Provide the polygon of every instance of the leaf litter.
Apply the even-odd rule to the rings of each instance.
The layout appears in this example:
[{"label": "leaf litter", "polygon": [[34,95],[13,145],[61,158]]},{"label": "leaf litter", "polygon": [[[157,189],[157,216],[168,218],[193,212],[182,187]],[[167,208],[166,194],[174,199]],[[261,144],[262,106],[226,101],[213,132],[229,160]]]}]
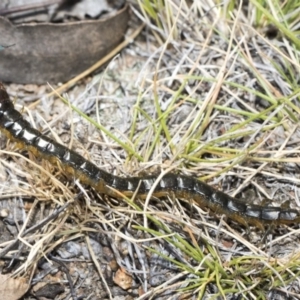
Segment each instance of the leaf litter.
[{"label": "leaf litter", "polygon": [[[235,18],[235,23],[222,23],[217,9],[211,9],[202,14],[203,6],[171,6],[177,33],[164,24],[164,30],[151,26],[101,73],[73,88],[66,97],[78,108],[92,117],[113,134],[114,139],[98,131],[85,119],[70,111],[59,101],[45,98],[29,115],[36,127],[63,141],[105,169],[124,176],[156,173],[171,167],[184,174],[196,176],[232,195],[257,203],[271,199],[274,205],[297,206],[299,179],[298,172],[298,152],[299,130],[296,122],[299,110],[296,89],[298,61],[287,51],[298,53],[285,39],[270,40],[242,22],[244,15],[240,12]],[[222,217],[211,216],[204,210],[178,201],[171,196],[163,201],[152,199],[146,206],[146,216],[140,200],[123,202],[98,195],[75,180],[66,179],[60,169],[30,155],[28,159],[16,153],[13,145],[1,137],[1,156],[3,182],[1,188],[8,202],[16,201],[15,210],[10,212],[16,219],[12,233],[14,237],[0,245],[2,249],[11,245],[19,232],[20,241],[15,250],[11,249],[4,256],[11,260],[17,252],[19,261],[13,271],[15,275],[24,275],[38,265],[32,282],[47,280],[48,274],[60,268],[57,260],[67,265],[76,295],[100,299],[130,296],[134,299],[175,299],[179,297],[196,299],[202,295],[207,299],[225,293],[228,300],[236,293],[252,299],[263,293],[265,298],[296,293],[299,289],[297,281],[299,260],[299,230],[297,226],[288,228],[281,226],[268,232],[266,242],[261,241],[262,233],[252,227],[250,232]],[[121,288],[115,274],[129,275],[132,280],[131,287]],[[118,139],[125,142],[140,156],[130,155],[118,144]],[[30,197],[38,199],[27,214],[24,210],[24,198],[31,203]],[[68,284],[66,290],[55,299],[65,299],[71,292]],[[68,281],[65,269],[60,272],[61,282]],[[156,35],[161,35],[168,43],[160,45]],[[45,115],[44,108],[49,106],[55,108]],[[39,222],[28,222],[35,213]],[[22,87],[9,87],[11,92]],[[41,225],[29,230],[34,224]],[[205,17],[197,18],[199,12]],[[22,105],[21,98],[16,104]]]},{"label": "leaf litter", "polygon": [[[0,59],[0,80],[4,82],[45,84],[45,82],[54,83],[64,82],[82,72],[99,60],[117,46],[123,39],[129,19],[128,5],[123,5],[122,1],[118,1],[118,5],[104,1],[95,1],[83,0],[72,3],[64,1],[59,5],[51,10],[46,6],[39,6],[39,10],[30,9],[32,4],[33,7],[38,6],[39,2],[23,5],[2,9],[7,5],[0,6],[0,44],[2,48]],[[1,12],[17,11],[19,6],[17,17],[14,12],[6,17],[1,17]],[[40,13],[46,14],[47,18],[39,19]],[[92,10],[95,14],[91,15]]]}]

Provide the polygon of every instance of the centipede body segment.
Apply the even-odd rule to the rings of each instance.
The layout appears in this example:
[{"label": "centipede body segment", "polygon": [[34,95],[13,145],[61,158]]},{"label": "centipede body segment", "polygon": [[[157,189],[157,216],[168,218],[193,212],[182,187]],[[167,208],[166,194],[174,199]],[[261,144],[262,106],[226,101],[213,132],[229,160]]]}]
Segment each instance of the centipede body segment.
[{"label": "centipede body segment", "polygon": [[24,148],[52,162],[58,161],[68,173],[74,174],[78,178],[84,183],[90,185],[99,192],[107,194],[114,197],[119,197],[119,194],[113,191],[117,190],[123,194],[129,196],[138,191],[138,196],[145,197],[149,192],[155,181],[157,184],[155,187],[153,195],[160,198],[167,195],[171,192],[175,194],[178,198],[192,200],[198,205],[202,207],[206,207],[217,214],[223,214],[237,222],[246,226],[251,225],[262,227],[266,224],[285,224],[298,223],[300,220],[300,214],[297,210],[278,207],[254,205],[228,195],[195,178],[187,176],[174,174],[166,174],[163,178],[156,182],[157,176],[135,177],[130,177],[126,178],[113,175],[100,168],[77,153],[51,139],[32,127],[15,108],[8,95],[3,84],[0,83],[0,130],[9,138],[18,143],[20,147]]}]

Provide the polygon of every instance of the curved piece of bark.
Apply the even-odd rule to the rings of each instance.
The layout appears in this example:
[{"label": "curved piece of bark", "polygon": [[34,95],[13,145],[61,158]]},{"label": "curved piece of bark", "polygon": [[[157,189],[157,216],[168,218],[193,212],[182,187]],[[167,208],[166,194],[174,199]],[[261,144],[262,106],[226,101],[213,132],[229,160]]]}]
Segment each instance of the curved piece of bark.
[{"label": "curved piece of bark", "polygon": [[0,52],[0,80],[6,82],[43,84],[47,82],[53,83],[64,82],[85,70],[108,53],[121,42],[124,36],[126,30],[129,17],[129,10],[127,5],[114,15],[107,18],[102,18],[98,20],[73,22],[58,24],[47,23],[37,24],[27,24],[15,26],[6,18],[0,17],[0,45],[5,48]]}]

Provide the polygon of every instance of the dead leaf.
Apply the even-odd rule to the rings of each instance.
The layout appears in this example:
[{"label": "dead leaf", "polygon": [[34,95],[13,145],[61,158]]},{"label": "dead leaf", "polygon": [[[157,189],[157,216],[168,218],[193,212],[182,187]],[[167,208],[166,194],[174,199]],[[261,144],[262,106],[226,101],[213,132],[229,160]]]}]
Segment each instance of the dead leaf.
[{"label": "dead leaf", "polygon": [[10,275],[4,275],[0,274],[0,290],[1,300],[16,300],[21,298],[27,291],[29,287],[29,286],[26,282],[26,278],[17,278],[15,279],[8,276]]},{"label": "dead leaf", "polygon": [[36,290],[37,291],[33,294],[38,298],[42,298],[41,297],[52,299],[55,299],[56,296],[64,292],[65,290],[64,286],[60,283],[45,283],[43,286]]},{"label": "dead leaf", "polygon": [[[129,13],[128,4],[125,7],[112,16],[96,20],[82,21],[58,24],[46,23],[14,25],[6,18],[0,17],[0,44],[3,48],[0,57],[0,81],[19,83],[28,83],[45,84],[46,82],[55,83],[67,81],[85,70],[103,57],[119,44],[124,36],[129,18]],[[14,45],[8,48],[4,47],[9,45]]]},{"label": "dead leaf", "polygon": [[120,268],[116,273],[113,279],[114,283],[115,283],[123,289],[126,290],[132,287],[132,277],[128,274],[126,273],[124,269]]}]

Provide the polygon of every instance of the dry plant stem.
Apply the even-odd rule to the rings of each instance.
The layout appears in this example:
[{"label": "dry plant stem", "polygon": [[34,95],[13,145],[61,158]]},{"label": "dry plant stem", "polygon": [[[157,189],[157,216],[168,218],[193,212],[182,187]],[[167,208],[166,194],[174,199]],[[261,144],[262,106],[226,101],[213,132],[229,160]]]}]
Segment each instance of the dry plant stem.
[{"label": "dry plant stem", "polygon": [[[15,141],[20,148],[24,148],[36,155],[46,159],[52,163],[60,163],[63,169],[69,174],[78,178],[84,183],[90,185],[99,192],[113,197],[120,198],[120,193],[131,198],[138,191],[138,197],[146,199],[149,192],[153,190],[153,196],[160,198],[167,196],[172,193],[180,199],[194,202],[200,207],[206,207],[217,214],[223,214],[244,226],[255,225],[263,230],[265,224],[291,224],[300,222],[300,211],[293,209],[289,209],[282,207],[273,207],[248,204],[241,200],[230,196],[192,177],[168,173],[158,180],[157,176],[133,177],[125,178],[113,175],[98,167],[77,153],[58,143],[52,140],[32,127],[30,123],[23,119],[22,115],[15,109],[3,85],[0,83],[0,128],[7,137]],[[156,184],[155,188],[152,187]]]},{"label": "dry plant stem", "polygon": [[78,300],[78,298],[76,294],[75,288],[70,274],[68,269],[64,263],[58,259],[56,258],[52,255],[50,255],[49,258],[58,264],[62,269],[65,274],[66,274],[67,278],[70,288],[71,295],[73,299],[74,300]]},{"label": "dry plant stem", "polygon": [[170,279],[164,283],[155,288],[150,291],[149,291],[137,299],[137,300],[154,299],[157,294],[161,293],[162,289],[163,290],[169,289],[172,283],[175,282],[176,282],[183,277],[187,276],[189,273],[185,271],[186,272],[183,272]]},{"label": "dry plant stem", "polygon": [[[245,185],[248,184],[255,175],[260,172],[266,167],[269,162],[264,162],[263,164],[256,169],[254,173],[253,173],[249,176],[247,178],[237,189],[235,192],[235,194],[242,190]],[[281,153],[284,148],[285,150],[286,145],[293,134],[296,130],[298,125],[295,125],[290,132],[288,137],[286,138],[284,143],[282,144],[280,148],[274,156],[274,159],[279,158],[284,155]]]},{"label": "dry plant stem", "polygon": [[109,296],[109,299],[113,300],[113,297],[110,290],[109,286],[102,271],[98,261],[91,245],[89,237],[86,234],[85,238],[88,248],[90,254],[93,261],[100,276],[107,292]]},{"label": "dry plant stem", "polygon": [[[108,54],[88,69],[69,81],[58,88],[47,94],[47,97],[53,96],[61,93],[69,89],[77,82],[90,74],[98,69],[109,60],[119,53],[119,52],[134,40],[139,34],[145,26],[145,24],[142,24],[134,31],[130,37],[128,37]],[[38,100],[27,107],[30,109],[33,108],[40,103],[40,100]]]},{"label": "dry plant stem", "polygon": [[[52,214],[37,224],[36,224],[30,228],[24,231],[19,238],[23,238],[24,237],[28,234],[35,231],[40,229],[46,224],[58,217],[70,204],[70,202],[67,203],[58,209]],[[0,258],[2,258],[12,249],[19,243],[19,239],[17,239],[14,241],[6,247],[0,252]]]}]

